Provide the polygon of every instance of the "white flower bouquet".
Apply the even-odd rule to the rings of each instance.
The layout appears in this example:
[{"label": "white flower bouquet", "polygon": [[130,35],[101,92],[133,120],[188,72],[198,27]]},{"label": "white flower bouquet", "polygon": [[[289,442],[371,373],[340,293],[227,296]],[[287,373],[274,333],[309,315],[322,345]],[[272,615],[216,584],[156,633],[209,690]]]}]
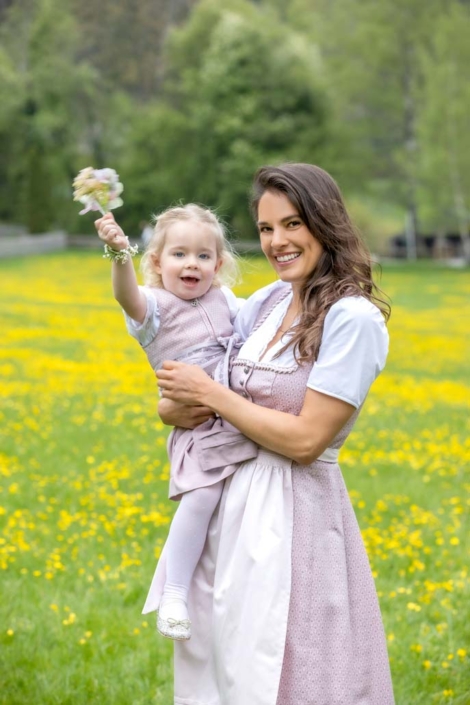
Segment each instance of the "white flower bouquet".
[{"label": "white flower bouquet", "polygon": [[110,168],[96,169],[92,167],[86,167],[80,171],[73,182],[74,192],[73,196],[74,200],[83,204],[86,207],[80,211],[80,215],[84,214],[91,211],[98,211],[105,215],[105,213],[122,205],[124,201],[119,197],[123,190],[123,186],[116,171]]}]

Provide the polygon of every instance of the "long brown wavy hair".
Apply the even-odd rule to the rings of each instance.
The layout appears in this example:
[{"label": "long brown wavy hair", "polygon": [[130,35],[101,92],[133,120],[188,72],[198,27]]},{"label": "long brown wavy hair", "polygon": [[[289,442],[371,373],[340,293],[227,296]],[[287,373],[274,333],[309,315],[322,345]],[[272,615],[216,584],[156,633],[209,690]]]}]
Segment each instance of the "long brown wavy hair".
[{"label": "long brown wavy hair", "polygon": [[253,215],[257,219],[259,201],[266,191],[284,194],[289,200],[314,238],[322,245],[323,253],[316,267],[301,289],[301,312],[299,322],[292,328],[293,336],[279,354],[292,345],[298,364],[317,360],[320,347],[325,317],[332,305],[344,296],[363,296],[378,307],[387,321],[391,310],[384,294],[373,281],[370,253],[348,215],[339,187],[331,176],[318,166],[301,163],[286,163],[279,166],[265,166],[259,169],[254,178],[251,203]]}]

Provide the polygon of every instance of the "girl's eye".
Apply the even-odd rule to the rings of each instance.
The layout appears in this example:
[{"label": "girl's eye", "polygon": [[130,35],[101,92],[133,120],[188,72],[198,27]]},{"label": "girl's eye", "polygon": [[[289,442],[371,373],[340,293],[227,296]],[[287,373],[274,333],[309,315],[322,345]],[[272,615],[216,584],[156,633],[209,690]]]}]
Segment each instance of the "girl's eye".
[{"label": "girl's eye", "polygon": [[272,230],[273,229],[268,226],[263,226],[259,228],[259,232],[262,233],[268,233],[272,231]]},{"label": "girl's eye", "polygon": [[182,252],[175,252],[173,253],[175,257],[179,258],[184,257],[184,253]]},{"label": "girl's eye", "polygon": [[296,227],[302,224],[300,220],[293,220],[295,221],[291,221],[288,223],[288,227]]},{"label": "girl's eye", "polygon": [[202,259],[206,260],[210,259],[210,256],[209,255],[205,253],[202,253],[198,256]]}]

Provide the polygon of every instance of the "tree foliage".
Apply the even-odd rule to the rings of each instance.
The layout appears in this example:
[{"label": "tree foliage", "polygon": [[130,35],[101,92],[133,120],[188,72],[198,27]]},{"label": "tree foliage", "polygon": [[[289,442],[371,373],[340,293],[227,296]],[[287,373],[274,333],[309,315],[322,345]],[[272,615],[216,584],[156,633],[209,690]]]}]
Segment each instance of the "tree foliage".
[{"label": "tree foliage", "polygon": [[469,129],[470,87],[468,68],[470,64],[470,15],[462,5],[455,3],[449,6],[443,15],[428,47],[421,57],[424,78],[422,101],[423,107],[417,128],[420,148],[419,157],[419,193],[420,209],[425,227],[443,232],[449,229],[460,233],[467,241],[470,234],[470,135]]},{"label": "tree foliage", "polygon": [[2,179],[10,185],[7,199],[3,190],[1,204],[1,217],[25,222],[32,233],[44,230],[64,215],[66,190],[78,159],[78,141],[82,136],[87,102],[95,98],[93,92],[95,77],[92,67],[75,59],[78,34],[74,20],[63,0],[42,0],[36,3],[25,0],[12,5],[7,22],[1,27],[4,53],[0,58],[0,66],[5,69],[7,81],[2,83],[2,99],[0,103],[0,142],[6,157],[2,164]]},{"label": "tree foliage", "polygon": [[196,7],[187,25],[170,34],[166,55],[166,73],[162,98],[158,103],[149,105],[146,111],[135,120],[128,160],[124,160],[122,172],[129,175],[129,182],[148,198],[148,180],[153,184],[153,200],[159,205],[180,199],[196,201],[219,207],[241,237],[252,229],[247,208],[248,187],[254,172],[262,163],[286,159],[321,160],[323,146],[329,139],[327,124],[328,110],[324,91],[321,85],[316,55],[298,35],[281,28],[270,15],[243,2],[233,3],[233,7],[221,9],[219,3],[209,0]]},{"label": "tree foliage", "polygon": [[356,204],[362,199],[361,213],[372,202],[407,210],[420,229],[468,233],[470,174],[467,116],[470,112],[469,55],[470,6],[458,0],[271,0],[137,0],[82,2],[75,0],[5,0],[0,3],[0,149],[0,219],[25,223],[33,233],[59,225],[71,230],[85,227],[70,199],[70,182],[77,170],[89,164],[119,168],[125,187],[125,206],[119,215],[132,231],[149,214],[179,200],[195,200],[219,208],[241,237],[252,233],[247,206],[247,191],[254,171],[263,163],[290,160],[315,161],[331,171]]}]

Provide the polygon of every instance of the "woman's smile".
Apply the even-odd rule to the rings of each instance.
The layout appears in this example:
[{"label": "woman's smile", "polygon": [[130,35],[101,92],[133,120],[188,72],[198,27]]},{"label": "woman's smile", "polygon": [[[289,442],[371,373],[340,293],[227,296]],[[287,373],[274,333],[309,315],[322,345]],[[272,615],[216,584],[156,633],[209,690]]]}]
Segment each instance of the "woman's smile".
[{"label": "woman's smile", "polygon": [[301,253],[291,253],[293,254],[274,255],[276,259],[279,264],[287,264],[293,261],[299,257]]}]

